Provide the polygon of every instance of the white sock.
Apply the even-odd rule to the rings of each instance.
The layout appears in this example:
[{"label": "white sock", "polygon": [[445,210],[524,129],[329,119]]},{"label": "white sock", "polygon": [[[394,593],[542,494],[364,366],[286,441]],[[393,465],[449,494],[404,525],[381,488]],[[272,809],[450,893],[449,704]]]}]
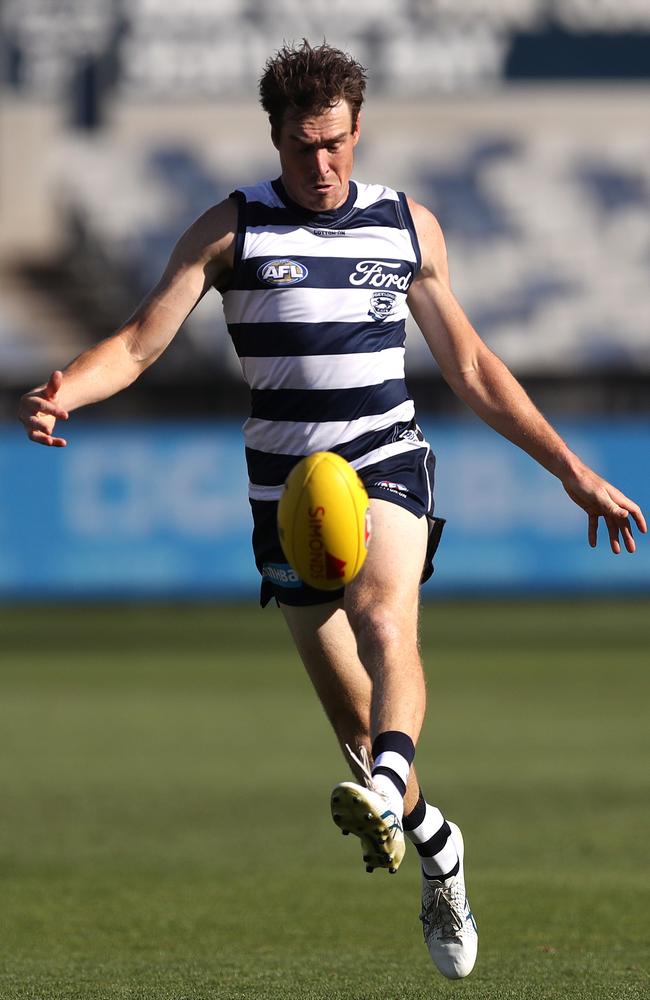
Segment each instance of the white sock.
[{"label": "white sock", "polygon": [[373,783],[376,789],[386,797],[388,803],[388,807],[393,811],[401,823],[404,809],[403,798],[390,778],[382,774],[377,775],[373,775]]}]

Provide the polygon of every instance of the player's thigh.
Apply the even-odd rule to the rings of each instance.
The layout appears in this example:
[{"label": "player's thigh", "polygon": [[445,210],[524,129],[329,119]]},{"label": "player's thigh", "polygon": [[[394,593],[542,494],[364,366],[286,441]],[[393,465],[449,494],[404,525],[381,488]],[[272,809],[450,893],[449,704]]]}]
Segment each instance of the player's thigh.
[{"label": "player's thigh", "polygon": [[279,604],[296,646],[314,687],[328,715],[338,729],[337,723],[353,726],[367,726],[371,699],[371,683],[367,673],[358,657],[356,641],[341,600],[331,603],[301,607]]},{"label": "player's thigh", "polygon": [[371,520],[371,538],[365,563],[360,573],[345,589],[344,605],[352,621],[358,613],[381,608],[388,613],[416,620],[419,601],[419,589],[427,550],[428,536],[428,524],[426,516],[418,517],[404,507],[388,501],[370,498]]}]

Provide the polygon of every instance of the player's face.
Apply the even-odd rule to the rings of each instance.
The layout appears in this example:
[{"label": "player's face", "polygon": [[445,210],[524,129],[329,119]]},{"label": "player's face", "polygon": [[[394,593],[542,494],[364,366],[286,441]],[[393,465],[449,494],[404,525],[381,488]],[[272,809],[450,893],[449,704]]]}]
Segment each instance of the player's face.
[{"label": "player's face", "polygon": [[348,194],[348,185],[353,167],[353,152],[360,135],[359,118],[353,129],[351,110],[347,101],[342,101],[320,114],[297,118],[287,113],[279,130],[273,132],[273,142],[279,152],[282,170],[282,182],[291,198],[305,208],[315,212],[332,210],[344,203]]}]

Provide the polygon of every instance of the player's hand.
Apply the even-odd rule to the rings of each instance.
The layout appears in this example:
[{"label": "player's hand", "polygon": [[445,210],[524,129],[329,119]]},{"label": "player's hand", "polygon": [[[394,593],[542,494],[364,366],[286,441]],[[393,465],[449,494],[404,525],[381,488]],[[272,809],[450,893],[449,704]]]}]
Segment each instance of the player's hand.
[{"label": "player's hand", "polygon": [[54,371],[45,385],[32,390],[21,397],[18,415],[20,420],[23,424],[30,440],[46,446],[65,447],[67,442],[64,438],[53,436],[53,432],[57,419],[68,420],[68,413],[56,400],[63,381],[62,371]]},{"label": "player's hand", "polygon": [[608,530],[611,549],[614,554],[621,554],[621,538],[627,552],[635,553],[636,547],[632,531],[632,518],[642,533],[646,533],[647,527],[643,513],[638,505],[627,497],[623,493],[586,467],[563,482],[564,488],[573,501],[588,513],[588,540],[591,547],[596,547],[599,518],[603,518]]}]

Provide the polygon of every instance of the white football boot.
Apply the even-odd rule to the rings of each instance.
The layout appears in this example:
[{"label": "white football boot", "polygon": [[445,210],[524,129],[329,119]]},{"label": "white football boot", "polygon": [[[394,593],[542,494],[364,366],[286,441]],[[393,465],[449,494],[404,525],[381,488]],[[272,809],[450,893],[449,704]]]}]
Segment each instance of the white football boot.
[{"label": "white football boot", "polygon": [[421,921],[425,940],[432,960],[441,973],[449,979],[460,979],[469,975],[476,961],[478,946],[478,934],[477,927],[466,896],[463,864],[464,844],[460,829],[454,823],[449,823],[452,839],[456,847],[459,859],[459,873],[444,882],[423,878]]},{"label": "white football boot", "polygon": [[401,820],[390,806],[387,796],[376,788],[372,779],[368,754],[363,746],[360,750],[361,760],[347,746],[348,751],[363,772],[366,787],[353,782],[344,782],[336,785],[332,792],[331,799],[332,818],[345,835],[352,833],[360,838],[366,871],[371,872],[376,868],[387,868],[391,874],[396,872],[404,856],[405,842]]}]

